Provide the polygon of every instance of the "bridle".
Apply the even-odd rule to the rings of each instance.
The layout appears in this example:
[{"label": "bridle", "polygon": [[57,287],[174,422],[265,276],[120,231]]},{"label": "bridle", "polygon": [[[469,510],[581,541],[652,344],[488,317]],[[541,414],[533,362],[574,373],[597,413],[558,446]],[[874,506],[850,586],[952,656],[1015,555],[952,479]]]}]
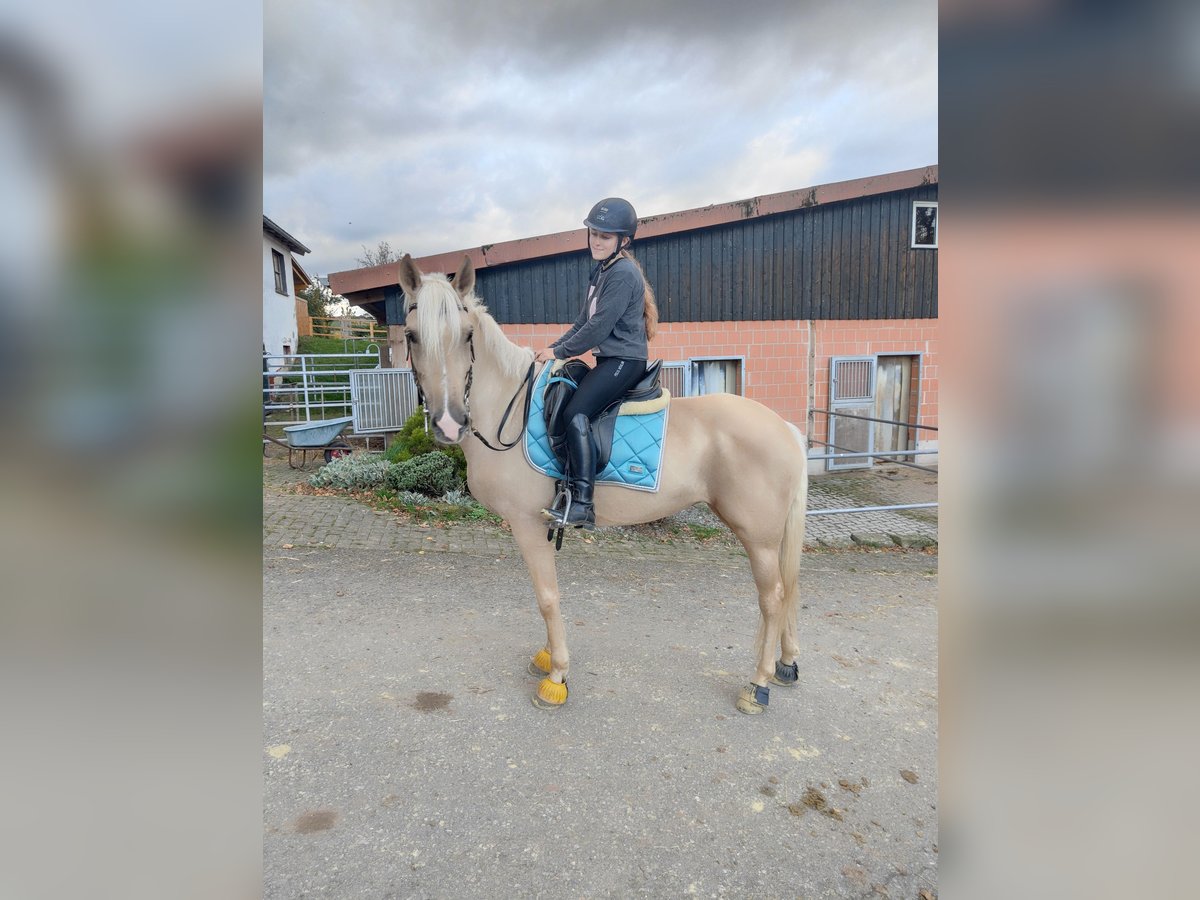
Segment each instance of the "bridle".
[{"label": "bridle", "polygon": [[[501,446],[494,446],[475,428],[471,421],[470,394],[473,382],[473,370],[476,359],[474,348],[473,329],[468,332],[466,340],[470,351],[471,363],[468,369],[463,397],[466,414],[466,423],[473,435],[491,450],[499,452],[510,450],[518,444],[528,425],[533,382],[536,363],[536,358],[532,361],[521,383],[507,405],[497,430],[496,440]],[[522,429],[512,442],[505,442],[502,437],[502,433],[512,413],[517,400],[524,388],[525,394]],[[412,335],[406,328],[405,332],[406,348],[406,355],[418,394],[418,403],[427,410],[424,393],[416,370],[412,363]],[[416,310],[416,303],[408,307],[406,316]],[[464,305],[459,307],[464,312],[468,311]]]}]

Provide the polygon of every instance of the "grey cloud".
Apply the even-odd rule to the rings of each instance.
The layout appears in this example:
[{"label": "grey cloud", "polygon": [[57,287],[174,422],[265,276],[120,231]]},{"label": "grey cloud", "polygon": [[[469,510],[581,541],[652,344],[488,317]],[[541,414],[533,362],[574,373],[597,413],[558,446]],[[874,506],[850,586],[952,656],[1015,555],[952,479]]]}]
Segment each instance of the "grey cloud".
[{"label": "grey cloud", "polygon": [[[638,198],[697,206],[734,199],[728,173],[744,162],[749,143],[799,119],[807,125],[776,141],[793,158],[829,158],[821,180],[862,176],[936,161],[936,6],[931,2],[810,5],[790,2],[567,2],[321,3],[309,1],[265,6],[264,197],[270,215],[319,223],[321,239],[304,232],[315,253],[332,255],[317,268],[352,267],[344,248],[385,238],[417,254],[575,227],[594,198],[621,189]],[[752,182],[767,191],[801,186],[773,181],[770,165]],[[792,161],[777,177],[801,170]]]}]

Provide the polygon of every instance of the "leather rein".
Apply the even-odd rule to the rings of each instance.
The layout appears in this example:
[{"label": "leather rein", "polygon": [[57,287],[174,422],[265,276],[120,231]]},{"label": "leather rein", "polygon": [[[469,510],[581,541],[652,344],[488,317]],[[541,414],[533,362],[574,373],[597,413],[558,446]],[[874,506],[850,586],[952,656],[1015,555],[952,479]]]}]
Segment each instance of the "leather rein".
[{"label": "leather rein", "polygon": [[[536,358],[532,361],[525,375],[508,403],[497,430],[496,440],[501,446],[494,446],[474,426],[471,419],[470,400],[470,393],[473,382],[473,370],[476,359],[473,341],[473,329],[467,334],[467,343],[470,350],[471,360],[464,389],[464,405],[466,412],[467,424],[472,434],[492,451],[503,452],[511,449],[519,443],[528,426],[531,399],[536,363]],[[515,404],[523,389],[525,393],[522,428],[513,442],[505,442],[502,437],[502,433],[512,414]],[[418,403],[428,411],[425,402],[425,397],[416,369],[412,365],[412,335],[406,328],[405,332],[406,346],[406,355],[418,394]],[[407,313],[412,313],[416,308],[416,303],[407,308]],[[466,306],[460,306],[463,312],[467,311]]]}]

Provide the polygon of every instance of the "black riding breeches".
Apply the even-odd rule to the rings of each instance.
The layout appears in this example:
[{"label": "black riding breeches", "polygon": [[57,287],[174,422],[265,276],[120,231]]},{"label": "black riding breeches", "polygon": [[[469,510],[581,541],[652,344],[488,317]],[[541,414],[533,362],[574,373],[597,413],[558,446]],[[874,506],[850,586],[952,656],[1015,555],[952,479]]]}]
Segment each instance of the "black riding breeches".
[{"label": "black riding breeches", "polygon": [[615,357],[598,357],[595,366],[583,378],[565,408],[562,421],[567,424],[577,415],[583,413],[590,420],[613,402],[619,399],[646,374],[646,359],[634,359]]}]

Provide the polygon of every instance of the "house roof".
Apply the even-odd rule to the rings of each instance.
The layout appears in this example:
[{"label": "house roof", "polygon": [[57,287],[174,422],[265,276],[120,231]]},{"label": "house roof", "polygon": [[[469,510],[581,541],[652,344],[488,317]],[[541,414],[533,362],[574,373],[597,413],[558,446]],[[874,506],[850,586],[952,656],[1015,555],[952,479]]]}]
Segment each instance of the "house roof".
[{"label": "house roof", "polygon": [[[642,239],[735,222],[819,205],[908,189],[938,182],[938,165],[816,186],[682,211],[639,218],[637,236]],[[456,272],[465,254],[477,269],[583,250],[586,246],[586,228],[502,242],[416,258],[415,262],[425,272]],[[330,274],[330,284],[334,291],[354,301],[353,296],[397,284],[399,262]]]},{"label": "house roof", "polygon": [[298,260],[293,256],[291,261],[294,275],[295,278],[306,287],[310,286],[313,282],[313,279],[300,264]]},{"label": "house roof", "polygon": [[290,251],[304,254],[311,253],[310,249],[304,245],[264,214],[263,217],[263,228],[264,232],[270,235],[285,245]]}]

